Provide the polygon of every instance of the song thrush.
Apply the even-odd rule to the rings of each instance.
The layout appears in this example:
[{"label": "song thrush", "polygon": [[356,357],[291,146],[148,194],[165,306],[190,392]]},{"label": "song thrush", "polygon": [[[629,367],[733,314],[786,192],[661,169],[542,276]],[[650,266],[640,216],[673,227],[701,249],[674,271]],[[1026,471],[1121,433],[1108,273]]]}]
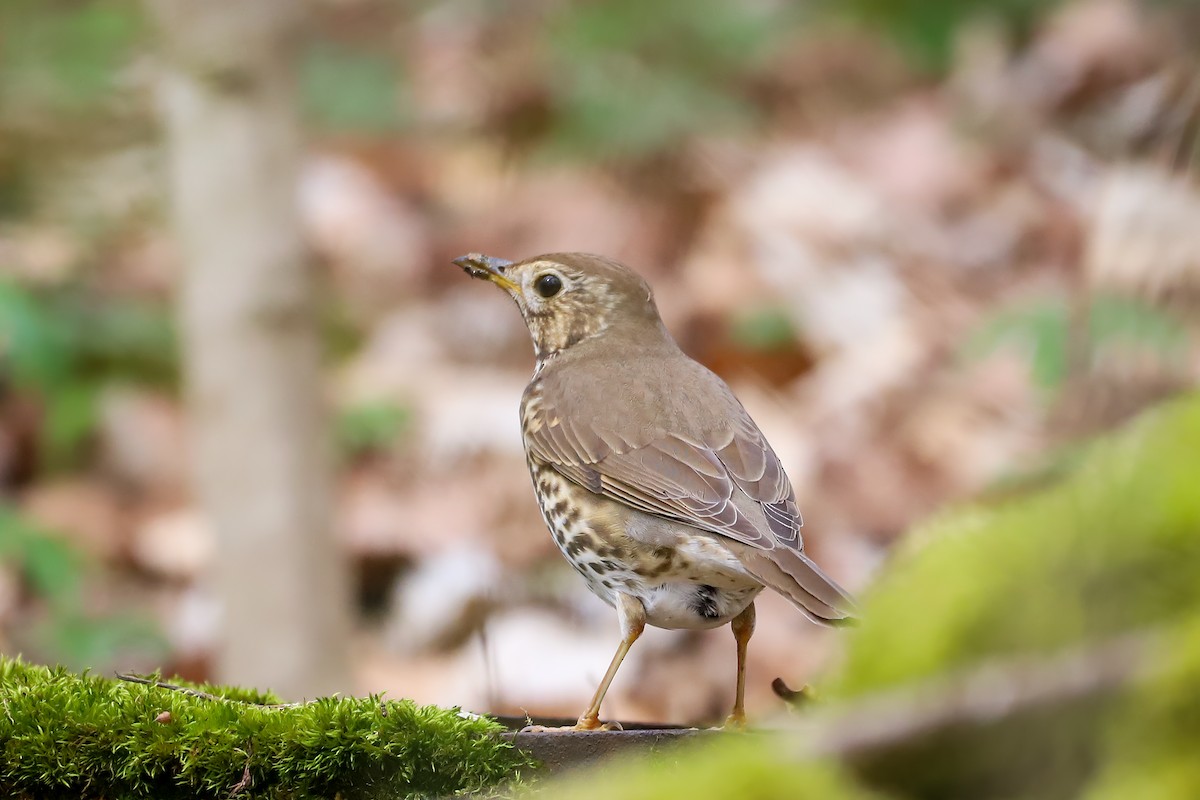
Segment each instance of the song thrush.
[{"label": "song thrush", "polygon": [[576,730],[598,730],[600,705],[618,667],[646,624],[667,628],[707,629],[730,623],[737,645],[737,683],[730,723],[743,725],[746,648],[755,625],[754,598],[766,586],[784,595],[812,620],[829,625],[849,620],[854,612],[853,599],[804,555],[794,491],[779,461],[753,420],[719,377],[683,353],[661,322],[649,285],[631,269],[604,257],[579,253],[553,253],[515,263],[475,253],[453,260],[472,276],[496,283],[516,301],[532,337],[537,367],[521,401],[520,418],[527,459],[541,513],[560,550],[596,595],[618,611],[623,639]]}]

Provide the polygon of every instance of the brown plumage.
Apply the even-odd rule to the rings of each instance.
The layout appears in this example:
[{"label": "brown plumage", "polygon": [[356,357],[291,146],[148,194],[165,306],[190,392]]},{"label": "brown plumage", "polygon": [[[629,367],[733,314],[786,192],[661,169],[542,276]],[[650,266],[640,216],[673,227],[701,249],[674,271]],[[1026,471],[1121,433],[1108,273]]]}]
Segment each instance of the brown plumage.
[{"label": "brown plumage", "polygon": [[554,253],[512,263],[476,254],[454,261],[473,275],[497,283],[515,300],[529,328],[538,363],[521,405],[522,433],[539,504],[558,545],[595,592],[618,610],[625,639],[578,728],[597,729],[600,700],[625,653],[647,623],[663,627],[706,628],[732,622],[738,645],[738,688],[732,720],[741,724],[745,647],[753,628],[753,598],[765,586],[780,592],[817,623],[837,624],[853,617],[853,600],[803,553],[800,515],[792,487],[776,455],[742,405],[719,377],[684,354],[663,326],[648,285],[636,273],[613,260],[581,253]]}]

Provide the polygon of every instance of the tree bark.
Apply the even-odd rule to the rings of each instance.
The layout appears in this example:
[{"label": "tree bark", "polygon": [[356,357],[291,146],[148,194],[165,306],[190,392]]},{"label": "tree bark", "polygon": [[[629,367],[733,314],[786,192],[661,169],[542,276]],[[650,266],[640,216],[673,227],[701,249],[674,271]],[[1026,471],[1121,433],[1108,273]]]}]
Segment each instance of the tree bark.
[{"label": "tree bark", "polygon": [[217,532],[219,544],[216,583],[223,609],[223,638],[215,661],[219,680],[273,688],[289,700],[347,690],[350,610],[344,566],[331,535],[331,480],[327,423],[321,387],[315,275],[303,241],[296,203],[296,185],[302,149],[297,108],[295,40],[307,3],[291,0],[147,0],[161,35],[160,105],[167,135],[174,224],[184,260],[180,313],[194,480],[200,505]]}]

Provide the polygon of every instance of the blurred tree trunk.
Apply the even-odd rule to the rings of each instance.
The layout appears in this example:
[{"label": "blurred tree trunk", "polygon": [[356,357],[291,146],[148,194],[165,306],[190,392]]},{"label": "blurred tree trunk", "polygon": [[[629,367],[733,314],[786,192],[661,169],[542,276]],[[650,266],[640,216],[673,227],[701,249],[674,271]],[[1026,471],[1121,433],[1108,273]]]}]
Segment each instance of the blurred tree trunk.
[{"label": "blurred tree trunk", "polygon": [[295,39],[307,4],[298,0],[146,0],[160,30],[162,61],[160,99],[169,145],[174,220],[185,266],[181,310],[194,474],[198,496],[219,537],[217,586],[223,609],[223,641],[217,659],[218,679],[271,688],[291,699],[347,689],[349,603],[343,563],[332,540],[328,435],[320,377],[315,275],[303,244],[295,198],[301,143],[297,109]]}]

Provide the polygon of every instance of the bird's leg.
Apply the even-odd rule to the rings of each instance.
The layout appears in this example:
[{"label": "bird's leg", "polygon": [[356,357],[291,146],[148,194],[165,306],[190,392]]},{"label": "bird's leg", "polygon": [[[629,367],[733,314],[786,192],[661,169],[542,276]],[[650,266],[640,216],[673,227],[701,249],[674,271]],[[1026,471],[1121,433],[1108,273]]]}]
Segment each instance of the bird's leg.
[{"label": "bird's leg", "polygon": [[603,678],[596,691],[588,708],[579,719],[574,730],[607,730],[620,729],[616,723],[600,723],[599,718],[600,707],[607,691],[621,664],[633,644],[644,631],[646,614],[645,609],[641,601],[633,597],[618,593],[616,605],[622,632],[622,640]]},{"label": "bird's leg", "polygon": [[746,608],[731,621],[731,628],[736,642],[737,656],[737,669],[735,702],[731,713],[724,726],[735,728],[744,728],[746,724],[744,704],[746,661],[748,643],[754,631],[756,618],[755,607],[752,601]]}]

